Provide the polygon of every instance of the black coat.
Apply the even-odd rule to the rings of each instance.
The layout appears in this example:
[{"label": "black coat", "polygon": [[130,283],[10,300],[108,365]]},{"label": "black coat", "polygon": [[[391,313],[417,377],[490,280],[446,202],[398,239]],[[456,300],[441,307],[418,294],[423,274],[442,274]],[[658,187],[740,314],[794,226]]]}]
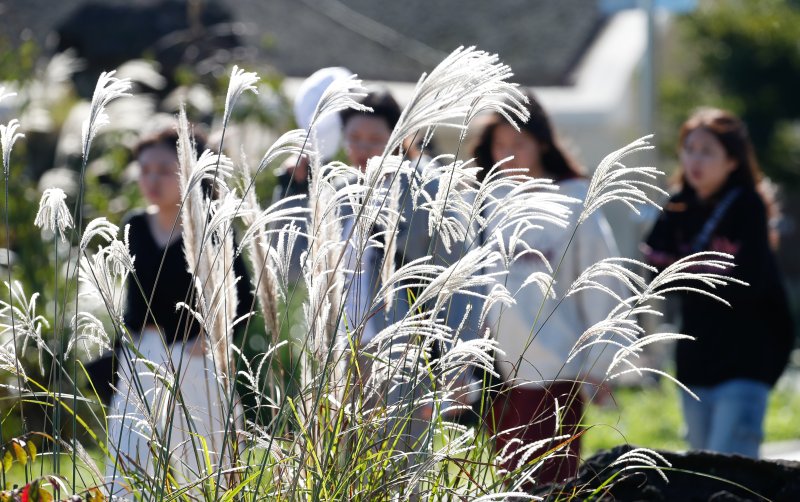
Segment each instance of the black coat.
[{"label": "black coat", "polygon": [[[677,378],[688,386],[713,386],[732,379],[746,378],[774,385],[786,365],[793,343],[793,325],[784,288],[774,255],[769,246],[766,208],[759,194],[753,188],[741,188],[715,226],[702,250],[721,250],[733,255],[734,267],[722,273],[747,282],[749,286],[733,284],[711,291],[731,303],[730,307],[698,293],[680,293],[682,321],[682,332],[695,337],[696,341],[682,340],[678,342],[676,354]],[[679,259],[692,253],[695,239],[720,202],[733,187],[726,187],[708,201],[700,201],[690,192],[685,191],[672,197],[647,240],[647,245],[653,250]]]}]

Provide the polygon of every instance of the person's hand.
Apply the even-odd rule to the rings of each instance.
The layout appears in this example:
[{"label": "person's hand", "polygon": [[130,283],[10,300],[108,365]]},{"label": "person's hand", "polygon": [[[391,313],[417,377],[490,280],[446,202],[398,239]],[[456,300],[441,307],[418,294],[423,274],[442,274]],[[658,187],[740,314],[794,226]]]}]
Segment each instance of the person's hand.
[{"label": "person's hand", "polygon": [[711,240],[709,247],[710,251],[715,251],[729,254],[735,256],[738,252],[741,247],[741,244],[732,242],[732,241],[724,237],[716,237]]}]

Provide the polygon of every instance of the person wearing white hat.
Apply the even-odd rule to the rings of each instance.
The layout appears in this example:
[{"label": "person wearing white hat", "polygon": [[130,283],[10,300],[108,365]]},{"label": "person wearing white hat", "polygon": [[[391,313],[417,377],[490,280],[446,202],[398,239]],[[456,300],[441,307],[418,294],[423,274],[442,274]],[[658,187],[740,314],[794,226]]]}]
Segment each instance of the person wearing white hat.
[{"label": "person wearing white hat", "polygon": [[[316,71],[301,83],[294,100],[293,108],[295,120],[298,126],[309,131],[315,149],[323,162],[333,158],[339,150],[341,139],[341,120],[338,114],[331,114],[316,122],[312,128],[311,119],[324,92],[335,80],[352,77],[352,72],[342,67],[327,67]],[[277,183],[272,195],[273,204],[287,197],[297,195],[308,195],[309,183],[309,166],[307,156],[301,155],[288,158],[277,171]],[[292,252],[289,273],[289,282],[296,283],[302,276],[301,255],[308,247],[305,235],[305,221],[298,221],[299,233]],[[306,198],[291,202],[292,206],[306,205]]]}]

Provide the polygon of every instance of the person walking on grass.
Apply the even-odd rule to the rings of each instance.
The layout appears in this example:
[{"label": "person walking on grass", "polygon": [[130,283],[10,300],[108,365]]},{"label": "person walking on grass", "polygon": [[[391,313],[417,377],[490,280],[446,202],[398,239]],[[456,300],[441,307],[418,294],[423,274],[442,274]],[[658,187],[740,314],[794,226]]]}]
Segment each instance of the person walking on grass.
[{"label": "person walking on grass", "polygon": [[[428,213],[421,210],[414,210],[410,175],[400,175],[394,179],[386,178],[383,182],[387,188],[390,183],[398,183],[399,210],[402,216],[396,229],[374,227],[367,244],[361,243],[354,230],[357,215],[349,204],[343,207],[343,235],[348,241],[345,253],[345,269],[349,271],[345,288],[344,322],[340,324],[340,330],[349,330],[360,348],[358,361],[359,369],[360,391],[371,394],[364,386],[375,369],[374,354],[367,354],[369,343],[381,330],[394,323],[403,321],[409,314],[409,292],[404,289],[395,293],[391,307],[382,306],[379,311],[369,311],[371,303],[380,286],[383,260],[393,260],[396,268],[432,252],[431,239],[428,234]],[[421,361],[407,361],[407,355],[397,353],[392,356],[398,364],[385,365],[387,372],[380,380],[385,381],[383,388],[365,402],[367,408],[382,406],[402,408],[392,412],[397,420],[389,420],[384,429],[385,435],[398,436],[397,446],[400,451],[409,452],[422,450],[428,440],[426,432],[430,426],[430,405],[422,405],[422,398],[427,386],[426,377],[410,370]],[[369,113],[348,108],[340,113],[343,129],[343,142],[349,164],[364,171],[370,159],[383,155],[391,134],[401,116],[401,109],[390,93],[384,90],[372,90],[359,103],[372,109]],[[420,151],[412,149],[402,153],[416,173],[427,166],[430,159]],[[396,233],[396,252],[391,256],[385,256],[383,244],[389,232]],[[413,381],[400,383],[392,381],[397,375],[414,373]],[[398,347],[415,341],[398,339],[391,342]],[[430,183],[424,190],[435,194],[436,187]]]},{"label": "person walking on grass", "polygon": [[716,251],[732,255],[733,267],[716,273],[726,274],[747,284],[732,284],[715,293],[731,304],[726,305],[704,295],[680,292],[682,331],[696,340],[678,340],[676,354],[677,378],[697,396],[681,395],[688,443],[692,449],[758,457],[769,392],[786,366],[793,341],[793,326],[784,289],[770,242],[768,216],[775,203],[759,189],[763,178],[745,124],[730,112],[706,107],[693,114],[680,128],[678,151],[680,164],[678,192],[670,198],[643,247],[647,260],[661,270],[679,259],[700,251]]},{"label": "person walking on grass", "polygon": [[[129,251],[135,262],[135,272],[127,283],[124,322],[133,339],[135,350],[118,347],[119,371],[108,415],[108,444],[111,455],[105,468],[112,496],[127,494],[125,476],[137,472],[153,475],[156,462],[163,457],[187,482],[199,480],[206,468],[205,453],[199,446],[198,436],[205,439],[212,463],[216,463],[222,454],[226,429],[232,434],[226,420],[229,407],[216,380],[214,364],[207,356],[208,352],[199,322],[184,309],[176,310],[176,304],[183,302],[191,305],[195,289],[192,274],[188,273],[182,236],[181,211],[181,193],[177,152],[178,132],[170,128],[141,139],[132,152],[139,168],[138,181],[139,190],[148,204],[146,208],[134,210],[125,217],[123,225],[129,225]],[[240,258],[234,261],[234,272],[237,276],[238,312],[242,316],[251,307],[253,300],[243,262]],[[170,405],[169,395],[179,387],[182,405]],[[204,150],[204,138],[195,136],[197,152]]]},{"label": "person walking on grass", "polygon": [[[598,211],[575,229],[581,206],[574,206],[566,228],[543,222],[543,228],[530,228],[519,236],[538,253],[528,253],[512,262],[508,270],[505,287],[514,295],[516,304],[508,308],[492,308],[486,321],[502,352],[495,357],[502,384],[485,419],[493,435],[502,468],[507,471],[529,471],[538,458],[562,443],[567,444],[532,472],[532,478],[539,484],[566,479],[576,475],[580,457],[580,423],[584,414],[584,403],[589,393],[598,399],[607,366],[598,360],[600,353],[609,359],[613,350],[596,347],[567,363],[576,343],[585,330],[608,315],[617,303],[611,296],[597,291],[584,291],[560,300],[546,296],[536,285],[525,283],[535,273],[549,273],[548,262],[554,271],[553,291],[560,298],[583,270],[601,259],[619,256],[609,225]],[[506,159],[501,169],[522,169],[530,177],[551,179],[558,187],[559,193],[582,200],[587,196],[588,181],[579,166],[560,145],[546,112],[533,96],[528,95],[530,119],[519,125],[519,131],[498,114],[491,117],[479,136],[473,155],[485,172],[494,165]],[[541,442],[538,448],[522,453],[521,448],[537,442]],[[492,235],[492,228],[483,231],[485,236]],[[503,235],[504,242],[508,242],[511,235]],[[596,385],[584,388],[587,381]],[[550,441],[555,435],[565,438]]]}]

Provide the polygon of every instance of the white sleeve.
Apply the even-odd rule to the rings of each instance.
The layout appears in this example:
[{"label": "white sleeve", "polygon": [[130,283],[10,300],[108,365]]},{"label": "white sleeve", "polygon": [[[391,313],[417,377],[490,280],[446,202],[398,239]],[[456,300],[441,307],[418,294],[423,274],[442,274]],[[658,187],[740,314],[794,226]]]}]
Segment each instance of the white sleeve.
[{"label": "white sleeve", "polygon": [[361,251],[361,246],[356,232],[352,232],[355,218],[349,218],[344,221],[343,228],[343,240],[353,233],[352,237],[346,242],[343,263],[345,271],[345,281],[344,316],[340,321],[339,330],[348,330],[352,334],[361,324],[365,323],[361,343],[363,344],[375,337],[373,324],[366,319],[371,305],[372,293],[371,267],[363,265],[370,263],[371,248],[367,248],[359,258]]},{"label": "white sleeve", "polygon": [[[606,258],[619,257],[619,252],[608,222],[601,212],[596,212],[578,228],[575,242],[577,254],[577,272],[581,273],[594,264]],[[577,294],[579,310],[583,317],[582,324],[586,329],[605,319],[618,304],[617,300],[606,292],[594,289],[583,291]],[[602,343],[593,346],[583,352],[584,367],[591,380],[600,381],[604,380],[609,366],[617,349],[614,345]],[[624,292],[621,282],[608,276],[598,281],[624,299]]]}]

